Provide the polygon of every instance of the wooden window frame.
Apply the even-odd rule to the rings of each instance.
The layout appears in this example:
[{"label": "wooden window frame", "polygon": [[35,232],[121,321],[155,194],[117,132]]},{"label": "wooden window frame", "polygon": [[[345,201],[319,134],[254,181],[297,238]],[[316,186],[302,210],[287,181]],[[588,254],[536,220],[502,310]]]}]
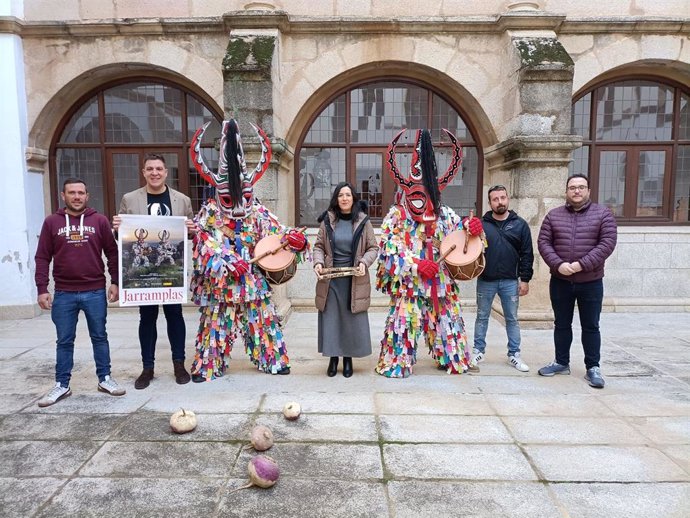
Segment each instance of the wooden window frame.
[{"label": "wooden window frame", "polygon": [[[596,174],[590,177],[590,191],[592,199],[598,199],[599,189],[599,180],[600,154],[607,151],[626,152],[625,187],[623,216],[617,216],[618,222],[656,223],[665,221],[671,217],[670,211],[671,207],[670,199],[671,181],[671,162],[672,146],[666,145],[598,145],[596,149],[596,156],[592,160],[592,167]],[[637,194],[639,183],[639,158],[641,153],[647,151],[664,151],[666,155],[664,166],[664,181],[662,200],[663,216],[637,216]]]},{"label": "wooden window frame", "polygon": [[[100,150],[103,182],[104,214],[109,218],[116,214],[120,200],[115,200],[115,186],[112,165],[112,152],[140,154],[139,175],[143,166],[143,158],[148,152],[178,153],[178,190],[190,196],[190,170],[189,151],[190,147],[188,121],[188,95],[204,106],[219,122],[223,120],[222,113],[215,109],[211,100],[200,92],[193,91],[182,85],[162,78],[149,76],[132,76],[100,85],[78,99],[63,116],[54,133],[49,152],[49,166],[51,197],[51,207],[54,212],[60,205],[60,196],[61,186],[58,186],[57,155],[59,149],[96,149]],[[110,143],[105,141],[105,92],[113,88],[129,84],[147,84],[173,88],[182,93],[181,130],[183,141],[174,143],[168,142],[148,142],[139,144],[125,143]],[[62,143],[60,140],[73,116],[86,103],[96,96],[99,116],[99,138],[97,143]],[[191,196],[195,211],[199,208],[195,198]],[[143,176],[139,184],[143,186]]]},{"label": "wooden window frame", "polygon": [[[591,188],[591,197],[594,202],[601,202],[598,198],[600,151],[627,151],[626,188],[623,216],[617,216],[617,222],[622,225],[666,225],[685,226],[690,225],[690,221],[684,222],[673,221],[673,206],[678,148],[684,145],[690,145],[690,140],[681,140],[678,134],[680,127],[680,103],[682,95],[690,97],[690,90],[687,86],[671,80],[651,75],[627,75],[600,82],[585,90],[575,97],[573,105],[590,93],[590,101],[589,139],[583,140],[583,146],[589,146],[588,174]],[[650,82],[660,86],[673,88],[673,120],[670,140],[660,141],[612,141],[598,140],[596,136],[597,106],[597,93],[599,89],[627,81]],[[639,156],[640,151],[653,151],[662,150],[666,151],[662,216],[636,216]]]},{"label": "wooden window frame", "polygon": [[[433,98],[435,94],[456,111],[466,125],[468,133],[473,139],[457,141],[461,147],[472,147],[477,149],[479,158],[477,168],[477,186],[475,196],[475,213],[481,210],[476,208],[481,206],[483,178],[483,149],[477,137],[478,133],[471,119],[465,111],[441,92],[428,84],[403,77],[392,76],[383,78],[373,78],[338,90],[317,108],[303,128],[296,148],[294,166],[295,198],[294,217],[297,224],[315,228],[318,223],[304,222],[300,220],[300,174],[299,167],[301,150],[309,148],[340,148],[345,149],[345,167],[347,180],[354,184],[354,157],[357,153],[378,152],[383,149],[384,155],[382,177],[382,183],[390,181],[392,185],[396,187],[385,166],[385,152],[388,145],[379,143],[373,144],[351,143],[351,91],[365,86],[378,83],[400,83],[425,89],[427,93],[427,112],[426,117],[427,125],[430,129],[433,117]],[[345,143],[316,142],[304,143],[309,130],[323,110],[342,95],[345,95]],[[389,195],[384,198],[384,217],[392,203],[395,189]],[[380,224],[384,218],[371,218],[373,225]],[[451,143],[435,144],[434,148],[450,147]],[[405,147],[401,145],[401,150]]]}]

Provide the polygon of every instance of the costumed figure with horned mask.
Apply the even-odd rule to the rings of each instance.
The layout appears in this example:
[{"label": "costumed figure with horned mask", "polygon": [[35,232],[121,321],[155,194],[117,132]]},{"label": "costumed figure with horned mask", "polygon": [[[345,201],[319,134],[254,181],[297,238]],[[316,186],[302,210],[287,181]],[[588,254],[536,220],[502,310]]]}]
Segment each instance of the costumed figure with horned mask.
[{"label": "costumed figure with horned mask", "polygon": [[134,256],[133,263],[133,267],[137,268],[142,267],[149,267],[150,264],[148,256],[152,250],[150,246],[145,241],[148,235],[148,231],[142,228],[135,231],[135,236],[137,239],[136,243],[132,243],[132,251]]},{"label": "costumed figure with horned mask", "polygon": [[448,170],[439,178],[429,130],[417,130],[410,177],[404,177],[397,168],[395,157],[395,148],[405,129],[397,135],[388,147],[387,158],[389,171],[401,191],[398,201],[389,211],[383,222],[377,276],[377,289],[391,296],[376,372],[386,377],[403,378],[410,376],[416,361],[417,343],[423,337],[438,368],[452,374],[459,374],[469,370],[470,356],[460,302],[459,287],[446,266],[440,259],[440,243],[443,238],[463,225],[471,235],[479,235],[482,231],[481,219],[473,217],[462,220],[451,208],[441,203],[441,191],[449,185],[461,165],[462,153],[455,136],[444,128],[453,146],[451,161]]},{"label": "costumed figure with horned mask", "polygon": [[164,262],[168,262],[171,266],[175,264],[174,258],[176,247],[169,241],[170,233],[166,230],[161,230],[158,235],[160,240],[157,249],[158,256],[156,262],[156,266],[161,266]]},{"label": "costumed figure with horned mask", "polygon": [[234,341],[241,337],[248,355],[259,371],[272,374],[290,374],[290,364],[277,310],[272,300],[272,290],[264,273],[257,265],[251,263],[257,242],[268,235],[281,234],[284,244],[297,255],[297,263],[307,260],[310,252],[306,238],[302,232],[284,227],[272,213],[254,197],[253,187],[268,168],[272,154],[269,140],[262,130],[253,126],[258,135],[261,148],[261,160],[253,171],[247,171],[238,125],[234,118],[223,122],[220,143],[219,167],[215,173],[207,167],[201,155],[201,140],[208,124],[198,130],[193,138],[190,152],[192,162],[201,176],[215,188],[215,196],[208,199],[197,215],[196,222],[198,231],[194,239],[192,288],[194,302],[200,306],[200,323],[196,341],[196,355],[192,365],[192,377],[195,382],[211,380],[223,375],[228,367]]}]

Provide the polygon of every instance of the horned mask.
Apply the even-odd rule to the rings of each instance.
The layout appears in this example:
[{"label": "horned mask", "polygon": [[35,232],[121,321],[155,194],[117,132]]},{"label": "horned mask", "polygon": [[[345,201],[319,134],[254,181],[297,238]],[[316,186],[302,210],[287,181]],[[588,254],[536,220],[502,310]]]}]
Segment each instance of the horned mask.
[{"label": "horned mask", "polygon": [[208,168],[204,161],[201,151],[201,140],[210,122],[198,129],[192,139],[190,150],[191,160],[199,174],[210,184],[216,188],[216,198],[219,206],[226,216],[235,219],[243,219],[251,209],[254,200],[253,187],[267,170],[272,156],[271,145],[264,131],[251,124],[258,136],[261,148],[261,158],[255,169],[248,173],[238,125],[234,119],[223,121],[221,133],[219,166],[216,172]]},{"label": "horned mask", "polygon": [[421,223],[428,223],[437,220],[435,204],[440,202],[439,196],[429,192],[427,186],[438,182],[438,194],[448,186],[458,171],[462,160],[462,151],[455,136],[448,129],[443,129],[449,138],[453,146],[451,161],[447,170],[441,177],[437,177],[430,135],[428,130],[417,130],[414,149],[412,154],[411,169],[409,177],[404,177],[398,169],[395,158],[395,149],[399,140],[406,130],[404,129],[397,134],[388,147],[387,156],[389,171],[394,180],[401,190],[404,197],[402,201],[413,219]]}]

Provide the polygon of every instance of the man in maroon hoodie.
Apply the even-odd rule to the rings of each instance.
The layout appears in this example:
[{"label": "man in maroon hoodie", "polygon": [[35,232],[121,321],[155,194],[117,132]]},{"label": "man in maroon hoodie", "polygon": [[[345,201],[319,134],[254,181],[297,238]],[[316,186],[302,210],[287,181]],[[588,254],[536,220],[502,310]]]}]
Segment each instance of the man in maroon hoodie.
[{"label": "man in maroon hoodie", "polygon": [[603,281],[605,260],[613,253],[617,239],[616,219],[607,207],[591,202],[588,179],[585,175],[576,174],[568,178],[566,185],[566,204],[551,210],[543,221],[538,238],[538,250],[551,271],[550,297],[555,319],[554,326],[555,361],[537,371],[543,376],[553,376],[557,374],[569,374],[570,349],[573,337],[572,322],[576,301],[582,330],[581,339],[585,355],[586,379],[593,388],[603,388],[605,384],[599,365],[601,340],[599,322],[603,298]]},{"label": "man in maroon hoodie", "polygon": [[[69,385],[73,363],[74,342],[80,309],[85,314],[92,344],[99,390],[116,396],[125,395],[125,390],[111,377],[109,345],[106,330],[107,303],[106,299],[104,264],[101,255],[106,254],[111,281],[106,298],[113,303],[118,300],[118,250],[107,218],[87,206],[89,196],[84,182],[76,178],[69,178],[64,182],[61,196],[66,206],[45,219],[41,232],[35,257],[36,268],[35,279],[38,292],[38,304],[42,309],[51,310],[51,316],[57,332],[57,341],[55,386],[37,404],[41,407],[49,406],[72,394]],[[54,300],[48,291],[50,261],[53,261],[53,275],[55,287]]]}]

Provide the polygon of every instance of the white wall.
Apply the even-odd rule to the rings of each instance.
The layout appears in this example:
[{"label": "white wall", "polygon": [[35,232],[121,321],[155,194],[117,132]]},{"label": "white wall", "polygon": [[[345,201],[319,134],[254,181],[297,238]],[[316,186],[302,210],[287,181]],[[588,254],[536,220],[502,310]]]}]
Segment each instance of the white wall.
[{"label": "white wall", "polygon": [[[24,153],[28,140],[27,119],[27,103],[24,76],[24,62],[22,42],[19,36],[8,34],[0,34],[0,75],[3,79],[0,83],[0,153],[2,164],[0,171],[0,219],[3,228],[0,238],[0,311],[9,314],[33,314],[36,294],[33,278],[33,256],[35,252],[37,236],[43,217],[43,176],[28,173]],[[0,2],[0,15],[22,16],[23,2],[5,0]]]}]

